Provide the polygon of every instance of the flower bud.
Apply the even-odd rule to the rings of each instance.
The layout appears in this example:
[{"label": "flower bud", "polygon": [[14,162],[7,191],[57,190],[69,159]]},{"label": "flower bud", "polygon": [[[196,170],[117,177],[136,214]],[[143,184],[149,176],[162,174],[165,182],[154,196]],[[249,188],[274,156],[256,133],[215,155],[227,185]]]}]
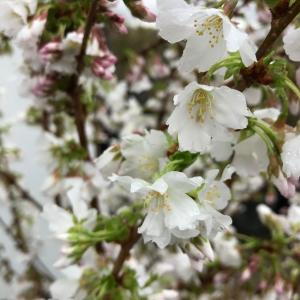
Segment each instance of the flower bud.
[{"label": "flower bud", "polygon": [[53,41],[46,44],[39,50],[39,53],[43,61],[46,62],[52,61],[56,59],[62,54],[62,50],[61,43],[57,41]]}]

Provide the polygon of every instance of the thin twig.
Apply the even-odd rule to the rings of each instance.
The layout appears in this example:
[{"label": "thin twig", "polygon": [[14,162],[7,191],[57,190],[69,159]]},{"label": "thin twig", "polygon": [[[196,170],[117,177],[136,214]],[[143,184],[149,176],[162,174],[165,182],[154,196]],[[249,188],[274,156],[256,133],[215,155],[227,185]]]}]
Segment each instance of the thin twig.
[{"label": "thin twig", "polygon": [[137,230],[137,227],[133,227],[135,228],[132,228],[128,239],[122,245],[121,249],[115,262],[114,265],[112,273],[115,279],[118,280],[120,277],[120,273],[124,264],[126,260],[129,256],[130,251],[139,239],[140,237],[140,235]]},{"label": "thin twig", "polygon": [[76,126],[80,144],[86,151],[87,155],[87,159],[90,159],[88,148],[88,141],[86,132],[85,128],[86,114],[85,109],[81,102],[80,98],[81,90],[79,84],[79,79],[85,65],[84,60],[88,43],[89,37],[96,19],[98,8],[99,0],[93,0],[88,13],[87,20],[84,32],[83,39],[80,51],[77,57],[77,71],[75,75],[71,79],[69,89],[69,93],[72,99]]},{"label": "thin twig", "polygon": [[19,184],[15,175],[12,173],[8,171],[2,171],[1,169],[0,174],[0,179],[2,179],[6,185],[14,187],[20,195],[23,198],[35,206],[35,208],[36,208],[41,211],[43,207],[42,206],[38,201],[34,199],[34,197]]}]

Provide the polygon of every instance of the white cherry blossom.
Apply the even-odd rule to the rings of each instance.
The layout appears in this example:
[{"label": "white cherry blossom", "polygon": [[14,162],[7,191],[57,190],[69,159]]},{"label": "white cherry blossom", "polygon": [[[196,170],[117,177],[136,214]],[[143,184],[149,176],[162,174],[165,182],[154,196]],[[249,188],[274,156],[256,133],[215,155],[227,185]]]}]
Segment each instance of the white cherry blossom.
[{"label": "white cherry blossom", "polygon": [[[49,223],[49,229],[54,233],[56,237],[65,240],[68,236],[68,230],[74,225],[73,220],[73,215],[64,209],[52,203],[46,203],[44,207],[42,215]],[[79,193],[80,193],[81,185],[75,185],[68,191],[68,195],[74,216],[80,221],[85,221],[84,224],[86,228],[90,229],[94,226],[96,219],[97,214],[95,209],[89,209],[86,201],[78,197]]]},{"label": "white cherry blossom", "polygon": [[289,58],[293,61],[300,61],[300,28],[294,29],[296,28],[291,27],[287,32],[283,39],[283,46],[285,51]]},{"label": "white cherry blossom", "polygon": [[50,289],[51,294],[54,299],[59,300],[71,299],[78,300],[84,299],[84,296],[86,296],[84,291],[80,290],[80,279],[85,269],[76,265],[71,265],[62,270],[62,275],[63,273],[64,277],[58,279],[51,284]]},{"label": "white cherry blossom", "polygon": [[151,130],[150,132],[146,132],[145,136],[134,134],[124,137],[121,146],[121,152],[125,160],[122,164],[120,170],[120,175],[127,175],[131,176],[135,178],[140,178],[146,180],[151,179],[155,173],[159,171],[160,167],[166,159],[168,144],[165,134],[163,132],[155,130]]},{"label": "white cherry blossom", "polygon": [[21,30],[24,25],[27,24],[27,20],[28,16],[31,16],[35,12],[37,4],[37,0],[2,0],[0,3],[0,32],[4,33],[7,37],[15,37],[17,33]]},{"label": "white cherry blossom", "polygon": [[172,238],[186,239],[198,235],[196,228],[199,217],[199,209],[196,203],[187,193],[198,187],[196,183],[187,177],[184,173],[178,172],[169,172],[158,179],[152,184],[140,179],[134,179],[128,176],[120,176],[114,175],[111,179],[118,182],[132,193],[137,193],[144,197],[145,204],[148,208],[148,213],[142,225],[139,229],[139,233],[143,234],[145,242],[152,241],[156,243],[161,249],[169,244]]},{"label": "white cherry blossom", "polygon": [[235,52],[239,51],[243,62],[246,67],[256,61],[255,53],[256,49],[255,45],[250,41],[246,33],[239,30],[221,10],[210,8],[210,9],[189,5],[183,0],[159,0],[158,6],[157,26],[159,30],[159,34],[165,39],[171,43],[175,43],[183,40],[187,40],[186,46],[179,64],[179,70],[183,72],[190,72],[195,69],[197,69],[202,72],[206,71],[214,64],[227,56],[228,52]]},{"label": "white cherry blossom", "polygon": [[213,87],[192,82],[174,98],[174,103],[176,107],[167,122],[170,134],[178,134],[179,146],[181,150],[187,150],[193,152],[205,152],[209,150],[212,141],[218,141],[223,142],[233,140],[233,135],[230,129],[242,129],[247,127],[248,121],[246,117],[251,115],[247,108],[245,97],[241,92],[231,89],[225,86],[219,87]]},{"label": "white cherry blossom", "polygon": [[220,180],[215,180],[220,170],[211,170],[208,172],[205,181],[201,178],[196,179],[196,183],[201,184],[202,182],[202,187],[199,192],[197,196],[198,196],[199,207],[202,221],[204,218],[204,226],[205,228],[203,234],[208,237],[212,238],[220,231],[222,231],[230,225],[232,221],[230,217],[219,212],[219,211],[224,209],[228,205],[228,201],[231,199],[231,194],[230,190],[224,182],[225,181],[231,178],[232,173],[234,172],[234,168],[230,167],[226,167],[222,175]]}]

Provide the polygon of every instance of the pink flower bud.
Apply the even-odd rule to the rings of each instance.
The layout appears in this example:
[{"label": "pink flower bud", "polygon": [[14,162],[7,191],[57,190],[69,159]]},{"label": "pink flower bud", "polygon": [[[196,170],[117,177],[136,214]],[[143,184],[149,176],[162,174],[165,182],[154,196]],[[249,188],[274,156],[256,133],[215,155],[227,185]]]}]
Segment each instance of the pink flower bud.
[{"label": "pink flower bud", "polygon": [[40,76],[36,78],[36,82],[32,88],[31,91],[36,97],[44,97],[50,94],[51,91],[55,83],[55,81],[53,77],[47,76]]},{"label": "pink flower bud", "polygon": [[125,24],[125,19],[121,16],[111,11],[107,11],[105,14],[111,21],[116,27],[120,33],[127,34],[128,32],[128,30]]},{"label": "pink flower bud", "polygon": [[61,55],[62,51],[61,43],[57,41],[53,41],[46,44],[39,50],[39,53],[41,57],[44,62],[52,61],[59,57]]},{"label": "pink flower bud", "polygon": [[148,22],[155,22],[156,20],[156,15],[153,13],[146,7],[144,5],[141,0],[137,0],[133,1],[130,1],[127,5],[131,11],[132,14],[136,17]]},{"label": "pink flower bud", "polygon": [[287,178],[280,170],[278,177],[272,177],[272,181],[279,191],[284,197],[289,198],[293,197],[295,195],[296,191],[295,183],[292,178]]},{"label": "pink flower bud", "polygon": [[114,66],[117,61],[117,58],[113,55],[111,53],[107,53],[101,57],[96,57],[93,61],[92,66],[92,70],[93,72],[96,76],[106,80],[110,80],[113,78]]}]

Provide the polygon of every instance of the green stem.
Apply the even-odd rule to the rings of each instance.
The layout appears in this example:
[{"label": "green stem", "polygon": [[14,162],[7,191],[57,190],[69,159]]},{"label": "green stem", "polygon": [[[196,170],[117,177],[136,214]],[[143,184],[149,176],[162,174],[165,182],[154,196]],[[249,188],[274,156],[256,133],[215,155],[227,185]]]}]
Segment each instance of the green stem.
[{"label": "green stem", "polygon": [[265,134],[264,130],[263,130],[259,127],[255,125],[251,127],[252,130],[260,136],[265,143],[268,149],[271,154],[275,154],[276,152],[274,145],[267,135]]},{"label": "green stem", "polygon": [[260,128],[266,133],[269,138],[273,143],[273,144],[277,146],[278,142],[278,139],[276,134],[270,127],[267,123],[261,120],[253,118],[252,118],[248,121],[254,125]]},{"label": "green stem", "polygon": [[286,77],[284,80],[284,82],[289,89],[290,87],[290,91],[291,89],[299,99],[300,101],[300,91],[296,85],[288,78]]}]

